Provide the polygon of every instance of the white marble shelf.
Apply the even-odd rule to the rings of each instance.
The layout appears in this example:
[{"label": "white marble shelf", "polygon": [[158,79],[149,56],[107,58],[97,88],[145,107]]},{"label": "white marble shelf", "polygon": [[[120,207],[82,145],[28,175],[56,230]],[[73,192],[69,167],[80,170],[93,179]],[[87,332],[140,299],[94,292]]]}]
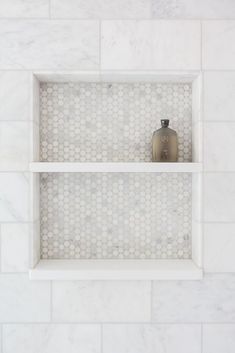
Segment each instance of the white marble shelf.
[{"label": "white marble shelf", "polygon": [[197,266],[192,260],[40,260],[38,264],[34,268],[29,271],[30,279],[33,280],[200,280],[203,275],[202,269]]},{"label": "white marble shelf", "polygon": [[202,163],[138,163],[120,163],[122,162],[114,163],[113,162],[107,163],[98,162],[94,163],[70,163],[64,162],[60,163],[54,162],[50,163],[46,162],[35,162],[30,164],[30,171],[33,172],[90,172],[110,172],[108,173],[117,172],[134,172],[140,173],[157,172],[167,172],[176,173],[174,172],[189,173],[200,172],[202,169]]}]

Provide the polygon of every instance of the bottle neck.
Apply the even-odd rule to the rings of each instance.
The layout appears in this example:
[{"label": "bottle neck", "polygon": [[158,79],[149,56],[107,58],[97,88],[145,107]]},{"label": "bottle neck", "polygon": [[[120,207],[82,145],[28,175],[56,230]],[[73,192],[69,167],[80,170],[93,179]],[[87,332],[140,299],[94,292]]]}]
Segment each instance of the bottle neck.
[{"label": "bottle neck", "polygon": [[162,128],[167,128],[169,125],[169,120],[167,119],[163,119],[162,118],[161,123]]}]

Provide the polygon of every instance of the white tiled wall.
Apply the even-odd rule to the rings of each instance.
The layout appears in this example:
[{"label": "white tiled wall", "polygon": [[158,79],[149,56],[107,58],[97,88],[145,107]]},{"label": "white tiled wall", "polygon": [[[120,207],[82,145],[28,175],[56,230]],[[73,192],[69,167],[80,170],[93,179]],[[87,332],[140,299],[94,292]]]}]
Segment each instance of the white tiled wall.
[{"label": "white tiled wall", "polygon": [[[0,5],[0,127],[1,134],[0,151],[0,207],[1,237],[0,265],[0,353],[22,352],[27,353],[55,352],[114,353],[118,352],[131,353],[192,353],[233,353],[235,349],[235,272],[234,258],[235,236],[235,188],[234,129],[235,113],[235,4],[233,0],[111,0],[37,0],[1,0]],[[207,273],[202,281],[188,282],[72,282],[30,282],[26,271],[28,260],[28,238],[31,227],[29,213],[29,179],[27,163],[30,157],[27,146],[30,115],[30,99],[29,82],[32,70],[49,70],[123,69],[132,70],[203,70],[203,101],[205,128],[203,151],[205,160],[204,195],[204,266]]]}]

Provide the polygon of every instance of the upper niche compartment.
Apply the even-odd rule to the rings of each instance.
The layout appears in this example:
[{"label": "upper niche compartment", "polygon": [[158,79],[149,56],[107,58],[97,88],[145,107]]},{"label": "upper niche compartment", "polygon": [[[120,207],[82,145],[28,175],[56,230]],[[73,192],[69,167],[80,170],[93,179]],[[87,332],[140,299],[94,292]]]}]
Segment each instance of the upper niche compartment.
[{"label": "upper niche compartment", "polygon": [[170,127],[177,131],[179,140],[179,162],[192,162],[192,84],[187,82],[169,82],[165,83],[153,82],[130,82],[126,83],[120,82],[82,82],[56,83],[40,82],[40,161],[45,162],[151,162],[151,140],[153,131],[160,127],[160,119],[166,118],[170,119]]}]

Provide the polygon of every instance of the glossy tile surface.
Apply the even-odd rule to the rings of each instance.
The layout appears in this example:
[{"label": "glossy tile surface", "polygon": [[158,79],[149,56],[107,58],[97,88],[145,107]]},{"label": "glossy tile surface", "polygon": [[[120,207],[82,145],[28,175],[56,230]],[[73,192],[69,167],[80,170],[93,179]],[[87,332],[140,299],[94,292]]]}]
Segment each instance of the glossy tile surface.
[{"label": "glossy tile surface", "polygon": [[133,18],[151,18],[151,0],[118,0],[120,1],[112,0],[51,0],[51,14],[53,18],[76,18],[81,19],[94,18],[108,19]]},{"label": "glossy tile surface", "polygon": [[102,23],[101,34],[101,69],[138,70],[196,70],[200,68],[200,23],[196,21],[192,22],[172,21],[106,21]]},{"label": "glossy tile surface", "polygon": [[182,323],[221,322],[235,322],[235,274],[230,275],[226,274],[211,275],[207,274],[202,281],[164,281],[154,282],[153,309],[153,321],[156,322]]},{"label": "glossy tile surface", "polygon": [[1,268],[2,272],[27,272],[29,267],[29,248],[30,226],[27,224],[15,224],[5,223],[1,225]]},{"label": "glossy tile surface", "polygon": [[27,274],[22,275],[16,274],[0,274],[0,322],[6,323],[8,322],[12,323],[17,322],[48,322],[50,319],[50,283],[45,281],[39,282],[34,282],[30,281]]},{"label": "glossy tile surface", "polygon": [[101,353],[100,346],[101,348],[100,339],[100,328],[95,325],[69,325],[65,324],[61,325],[51,325],[41,324],[37,325],[29,324],[27,325],[4,325],[3,331],[4,337],[4,343],[3,348],[5,353],[12,353],[16,352],[23,353],[50,353],[54,352],[61,353],[67,352],[72,353],[82,352],[83,353]]},{"label": "glossy tile surface", "polygon": [[103,352],[106,353],[112,352],[113,353],[156,353],[154,352],[163,353],[201,353],[201,330],[200,325],[157,325],[145,324],[127,325],[104,325],[103,330],[103,335],[104,341]]},{"label": "glossy tile surface", "polygon": [[77,282],[63,281],[53,282],[52,298],[53,306],[53,321],[84,322],[133,322],[137,321],[142,322],[150,321],[150,283],[139,281],[100,281],[85,281]]},{"label": "glossy tile surface", "polygon": [[64,70],[97,69],[99,62],[99,29],[97,21],[46,21],[48,20],[40,21],[2,20],[0,23],[0,45],[2,52],[0,59],[0,69],[28,69],[41,70],[45,69],[60,70]]}]

